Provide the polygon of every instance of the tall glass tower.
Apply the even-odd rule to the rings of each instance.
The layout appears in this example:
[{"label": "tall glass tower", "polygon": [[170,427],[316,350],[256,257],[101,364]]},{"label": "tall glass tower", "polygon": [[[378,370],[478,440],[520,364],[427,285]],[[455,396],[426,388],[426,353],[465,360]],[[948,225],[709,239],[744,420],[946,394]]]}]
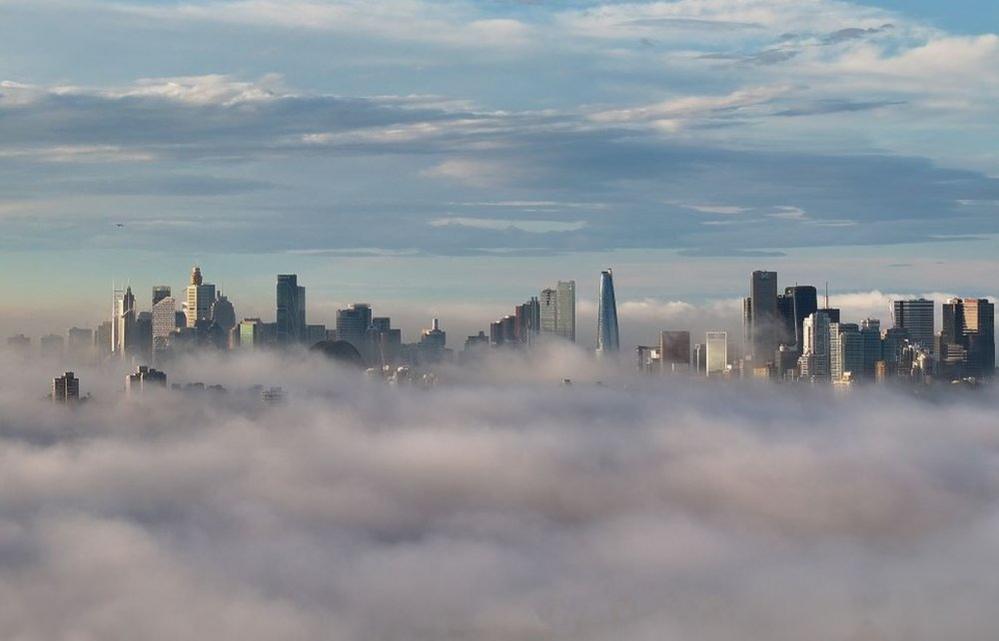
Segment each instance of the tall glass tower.
[{"label": "tall glass tower", "polygon": [[276,330],[278,343],[289,344],[302,341],[304,337],[305,315],[305,288],[297,284],[297,274],[279,274],[277,278],[276,295]]},{"label": "tall glass tower", "polygon": [[599,291],[598,326],[597,339],[597,354],[619,352],[619,338],[618,321],[612,271],[610,268],[601,272]]}]

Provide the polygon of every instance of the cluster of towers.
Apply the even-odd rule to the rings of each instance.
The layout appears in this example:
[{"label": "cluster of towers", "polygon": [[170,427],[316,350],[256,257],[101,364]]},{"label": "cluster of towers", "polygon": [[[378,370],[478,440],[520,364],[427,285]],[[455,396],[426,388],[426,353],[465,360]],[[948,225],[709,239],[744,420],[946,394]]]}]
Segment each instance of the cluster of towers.
[{"label": "cluster of towers", "polygon": [[745,348],[743,369],[756,375],[782,379],[824,380],[838,383],[895,377],[938,378],[951,380],[992,378],[995,368],[994,304],[985,299],[952,299],[943,305],[943,332],[935,332],[935,303],[923,298],[892,301],[892,326],[882,330],[880,319],[868,318],[859,323],[843,322],[840,310],[829,306],[827,295],[825,306],[819,309],[816,288],[808,285],[788,287],[778,295],[776,271],[754,271],[751,278],[750,296],[745,299],[743,319]]}]

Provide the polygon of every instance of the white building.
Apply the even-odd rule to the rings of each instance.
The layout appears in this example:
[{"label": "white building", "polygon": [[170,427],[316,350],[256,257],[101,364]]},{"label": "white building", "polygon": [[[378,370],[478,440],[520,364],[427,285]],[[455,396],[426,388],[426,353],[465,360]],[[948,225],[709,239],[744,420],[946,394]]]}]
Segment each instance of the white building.
[{"label": "white building", "polygon": [[727,370],[728,364],[728,336],[727,332],[721,331],[708,331],[706,334],[706,373],[707,377],[724,375]]}]

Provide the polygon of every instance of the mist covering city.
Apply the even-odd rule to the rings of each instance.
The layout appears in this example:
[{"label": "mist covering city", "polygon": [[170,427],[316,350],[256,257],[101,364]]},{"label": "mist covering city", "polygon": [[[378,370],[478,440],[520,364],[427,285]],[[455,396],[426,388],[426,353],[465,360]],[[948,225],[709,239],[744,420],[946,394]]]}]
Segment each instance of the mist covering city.
[{"label": "mist covering city", "polygon": [[689,641],[977,641],[996,638],[999,552],[999,417],[994,316],[999,225],[999,10],[986,0],[720,0],[513,2],[410,0],[0,0],[0,639],[16,641],[444,641]]}]

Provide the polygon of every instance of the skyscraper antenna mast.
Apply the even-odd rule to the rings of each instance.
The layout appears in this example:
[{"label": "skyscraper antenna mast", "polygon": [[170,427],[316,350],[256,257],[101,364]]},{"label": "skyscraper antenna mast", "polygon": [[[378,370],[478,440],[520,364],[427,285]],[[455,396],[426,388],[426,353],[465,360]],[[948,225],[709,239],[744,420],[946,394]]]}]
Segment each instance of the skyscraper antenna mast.
[{"label": "skyscraper antenna mast", "polygon": [[828,285],[828,281],[826,281],[825,284],[825,308],[829,310],[829,300]]}]

